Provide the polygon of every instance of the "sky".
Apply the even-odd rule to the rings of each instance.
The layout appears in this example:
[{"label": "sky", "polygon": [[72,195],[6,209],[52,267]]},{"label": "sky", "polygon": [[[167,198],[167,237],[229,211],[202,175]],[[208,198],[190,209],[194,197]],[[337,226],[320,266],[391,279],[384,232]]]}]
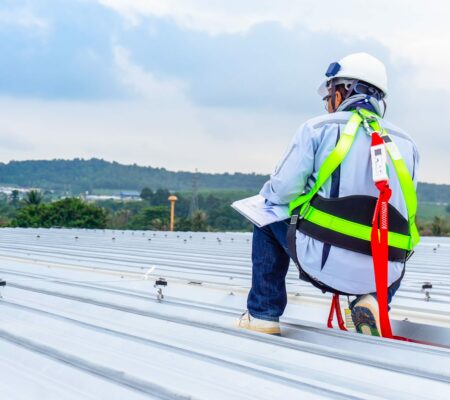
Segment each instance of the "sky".
[{"label": "sky", "polygon": [[282,155],[299,125],[307,119],[324,113],[323,104],[316,90],[329,63],[353,52],[366,51],[386,63],[389,80],[387,119],[407,131],[416,142],[421,156],[419,181],[449,183],[450,151],[450,7],[449,1],[415,2],[403,0],[381,0],[369,3],[351,0],[345,2],[282,0],[0,0],[0,163],[12,160],[96,157],[111,161],[185,171],[270,173]]}]

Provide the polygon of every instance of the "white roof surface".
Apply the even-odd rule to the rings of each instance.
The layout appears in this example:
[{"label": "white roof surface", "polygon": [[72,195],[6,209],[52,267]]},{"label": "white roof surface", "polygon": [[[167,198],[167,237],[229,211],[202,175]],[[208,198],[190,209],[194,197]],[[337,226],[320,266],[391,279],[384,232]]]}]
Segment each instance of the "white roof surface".
[{"label": "white roof surface", "polygon": [[[325,328],[331,297],[298,280],[296,269],[292,266],[288,275],[289,304],[283,319],[281,338],[233,328],[233,321],[244,309],[251,276],[251,235],[230,233],[182,233],[46,229],[0,229],[0,277],[8,282],[0,291],[3,297],[0,301],[0,399],[8,399],[175,399],[306,399],[327,398],[350,399],[450,399],[450,240],[446,238],[425,238],[410,262],[401,288],[393,302],[391,315],[396,333],[439,343],[448,347],[434,347],[370,337]],[[154,281],[161,276],[169,283],[163,290],[164,298],[158,302]],[[421,286],[427,280],[433,284],[428,302]]]}]

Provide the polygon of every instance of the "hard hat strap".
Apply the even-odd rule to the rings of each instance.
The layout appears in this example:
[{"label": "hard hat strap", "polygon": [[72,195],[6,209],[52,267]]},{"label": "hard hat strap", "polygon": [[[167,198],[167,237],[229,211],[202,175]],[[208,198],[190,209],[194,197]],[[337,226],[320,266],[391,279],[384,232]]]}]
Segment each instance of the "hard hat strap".
[{"label": "hard hat strap", "polygon": [[335,102],[336,92],[336,88],[334,80],[331,80],[331,100],[332,112],[334,112],[336,111]]}]

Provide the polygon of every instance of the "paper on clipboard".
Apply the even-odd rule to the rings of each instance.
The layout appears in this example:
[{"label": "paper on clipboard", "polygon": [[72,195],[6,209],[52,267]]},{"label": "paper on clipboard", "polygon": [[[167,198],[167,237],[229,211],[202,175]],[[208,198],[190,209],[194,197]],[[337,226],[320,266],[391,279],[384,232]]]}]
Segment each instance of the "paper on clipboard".
[{"label": "paper on clipboard", "polygon": [[287,205],[267,205],[264,197],[258,195],[236,201],[231,206],[258,227],[262,227],[271,223],[281,221],[289,218],[289,209]]}]

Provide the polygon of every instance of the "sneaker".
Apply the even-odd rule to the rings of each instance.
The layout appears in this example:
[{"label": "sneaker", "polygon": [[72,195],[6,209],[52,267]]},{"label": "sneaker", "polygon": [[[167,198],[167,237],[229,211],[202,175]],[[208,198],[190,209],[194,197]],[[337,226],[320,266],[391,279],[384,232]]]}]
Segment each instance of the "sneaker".
[{"label": "sneaker", "polygon": [[275,321],[271,321],[259,319],[255,318],[250,315],[248,311],[245,311],[241,316],[235,323],[235,327],[239,328],[246,329],[262,333],[277,335],[280,335],[281,331],[280,330],[280,326],[279,322]]},{"label": "sneaker", "polygon": [[375,297],[369,294],[361,297],[353,307],[351,311],[351,316],[357,333],[361,333],[366,335],[377,336],[381,336],[381,331],[379,318],[378,303]]}]

